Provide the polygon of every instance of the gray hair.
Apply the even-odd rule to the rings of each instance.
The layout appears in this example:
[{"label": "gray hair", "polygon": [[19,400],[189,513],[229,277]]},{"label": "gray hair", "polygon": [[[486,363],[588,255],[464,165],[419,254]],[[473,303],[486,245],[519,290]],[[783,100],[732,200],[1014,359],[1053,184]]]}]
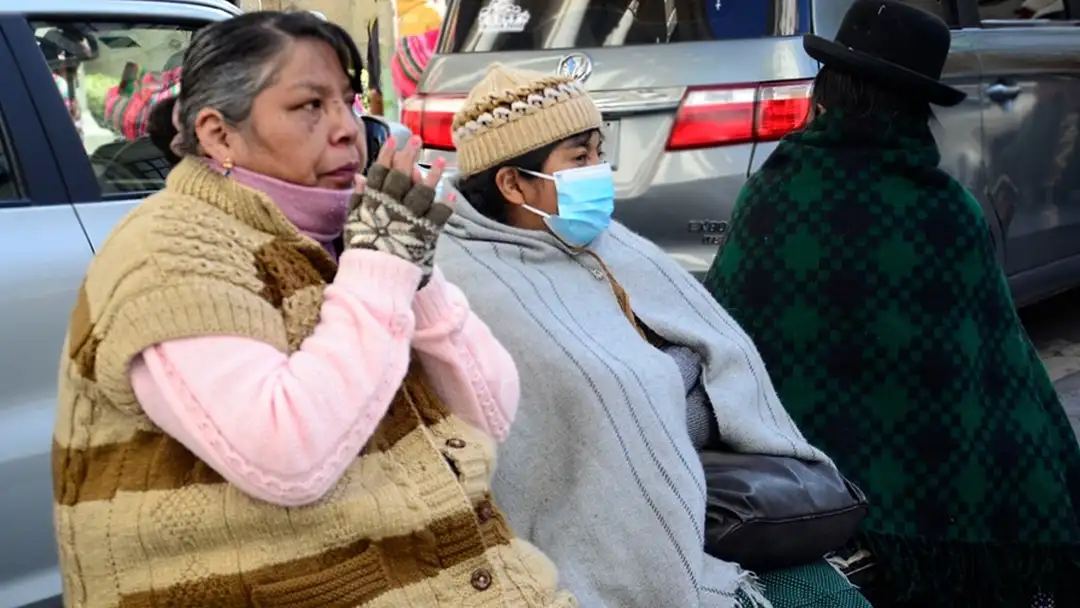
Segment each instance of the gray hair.
[{"label": "gray hair", "polygon": [[176,134],[173,140],[174,151],[183,154],[198,154],[198,144],[195,128],[196,117],[205,108],[217,110],[229,125],[238,126],[250,117],[255,97],[272,84],[276,76],[276,61],[293,40],[306,38],[324,41],[334,49],[356,92],[361,93],[360,74],[362,63],[358,49],[352,39],[340,26],[324,20],[306,11],[260,11],[247,13],[206,27],[196,33],[184,56],[179,96],[176,100],[175,124],[170,125]]}]

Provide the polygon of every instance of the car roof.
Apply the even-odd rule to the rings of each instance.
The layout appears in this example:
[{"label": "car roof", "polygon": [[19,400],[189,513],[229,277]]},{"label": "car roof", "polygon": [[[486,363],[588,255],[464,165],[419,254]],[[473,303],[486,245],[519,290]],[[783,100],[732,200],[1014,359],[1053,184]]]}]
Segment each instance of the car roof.
[{"label": "car roof", "polygon": [[48,14],[52,15],[79,14],[101,16],[138,14],[196,18],[209,16],[213,13],[221,14],[236,15],[242,12],[236,3],[225,0],[97,0],[88,6],[87,0],[1,0],[0,5],[0,13]]},{"label": "car roof", "polygon": [[235,2],[224,0],[126,0],[129,1],[142,1],[161,2],[181,4],[193,4],[225,9],[239,11],[239,1]]}]

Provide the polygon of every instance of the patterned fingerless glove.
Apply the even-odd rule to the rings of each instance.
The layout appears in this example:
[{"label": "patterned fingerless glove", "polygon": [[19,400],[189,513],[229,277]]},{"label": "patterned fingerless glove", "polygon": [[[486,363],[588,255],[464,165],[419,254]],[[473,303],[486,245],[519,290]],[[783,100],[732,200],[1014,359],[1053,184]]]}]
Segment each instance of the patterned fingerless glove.
[{"label": "patterned fingerless glove", "polygon": [[408,175],[376,164],[368,171],[366,187],[362,195],[353,195],[344,233],[346,247],[372,249],[392,254],[414,263],[424,271],[421,285],[426,284],[432,272],[435,245],[442,228],[452,214],[452,208],[442,203],[434,202],[435,190],[423,184],[414,184]]}]

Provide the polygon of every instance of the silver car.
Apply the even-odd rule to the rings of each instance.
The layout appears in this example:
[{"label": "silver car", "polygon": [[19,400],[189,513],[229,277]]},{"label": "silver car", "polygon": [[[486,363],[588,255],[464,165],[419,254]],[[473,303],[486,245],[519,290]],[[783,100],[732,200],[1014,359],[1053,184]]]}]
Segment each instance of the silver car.
[{"label": "silver car", "polygon": [[[195,28],[238,13],[232,3],[220,0],[3,0],[0,5],[0,260],[0,488],[0,608],[59,606],[60,583],[52,524],[50,451],[56,396],[56,369],[69,313],[89,259],[119,218],[162,183],[169,166],[145,139],[118,139],[104,113],[109,90],[132,70],[158,71],[186,46]],[[849,0],[534,0],[451,0],[442,44],[405,116],[434,152],[449,153],[449,118],[489,62],[496,60],[542,71],[566,72],[584,79],[602,106],[608,123],[608,152],[617,168],[618,214],[625,223],[657,241],[693,271],[704,271],[723,237],[732,203],[747,174],[758,166],[783,134],[799,126],[807,108],[807,86],[818,66],[803,54],[798,35],[811,29],[831,36]],[[1064,13],[1034,20],[1013,20],[1009,0],[979,6],[976,0],[920,0],[957,26],[947,79],[970,94],[967,102],[940,114],[943,164],[981,199],[1003,264],[1021,303],[1031,301],[1076,284],[1080,276],[1080,161],[1075,154],[1080,128],[1080,40]],[[54,29],[67,34],[64,57],[43,55],[43,42]]]},{"label": "silver car", "polygon": [[[416,96],[403,103],[404,122],[424,139],[428,160],[439,154],[453,158],[449,120],[493,60],[542,72],[574,76],[586,84],[605,116],[606,152],[616,170],[617,219],[659,244],[699,277],[708,267],[725,233],[734,201],[748,174],[758,168],[785,134],[802,125],[808,111],[810,84],[819,67],[802,49],[801,35],[811,31],[831,38],[852,0],[450,0],[437,54],[430,60]],[[970,95],[961,106],[940,111],[938,137],[945,167],[979,198],[992,229],[1000,258],[1019,303],[1030,303],[1080,283],[1080,157],[1076,156],[1080,121],[1080,39],[1068,8],[1080,19],[1080,2],[1059,2],[1031,19],[1021,19],[1022,0],[909,0],[914,4],[938,14],[954,27],[953,45],[945,79]]]},{"label": "silver car", "polygon": [[118,84],[132,64],[148,72],[162,69],[173,56],[183,51],[196,27],[239,13],[235,6],[222,0],[141,1],[137,0],[6,0],[0,3],[0,119],[0,332],[3,355],[0,371],[0,541],[0,608],[60,606],[60,583],[53,529],[50,453],[56,398],[56,376],[61,346],[76,292],[96,246],[102,242],[116,221],[148,194],[161,187],[169,165],[144,138],[128,142],[107,127],[104,111],[109,88]]}]

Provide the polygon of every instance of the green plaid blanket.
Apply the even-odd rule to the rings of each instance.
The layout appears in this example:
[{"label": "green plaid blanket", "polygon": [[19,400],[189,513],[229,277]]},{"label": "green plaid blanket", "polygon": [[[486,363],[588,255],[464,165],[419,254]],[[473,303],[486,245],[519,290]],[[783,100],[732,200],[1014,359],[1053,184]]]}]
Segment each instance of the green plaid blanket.
[{"label": "green plaid blanket", "polygon": [[783,141],[740,193],[728,237],[706,279],[706,286],[753,338],[787,409],[811,443],[825,450],[845,473],[865,490],[873,505],[859,542],[875,554],[888,596],[927,606],[1029,606],[1036,590],[1050,591],[1061,605],[1080,606],[1079,528],[1080,449],[1053,387],[1016,314],[980,205],[955,181],[938,169],[939,154],[928,125],[879,116],[848,117],[829,111]]},{"label": "green plaid blanket", "polygon": [[[773,608],[871,608],[871,604],[838,572],[823,560],[808,565],[760,574],[758,581],[766,598],[773,604]],[[744,598],[742,606],[749,608],[753,604]]]}]

